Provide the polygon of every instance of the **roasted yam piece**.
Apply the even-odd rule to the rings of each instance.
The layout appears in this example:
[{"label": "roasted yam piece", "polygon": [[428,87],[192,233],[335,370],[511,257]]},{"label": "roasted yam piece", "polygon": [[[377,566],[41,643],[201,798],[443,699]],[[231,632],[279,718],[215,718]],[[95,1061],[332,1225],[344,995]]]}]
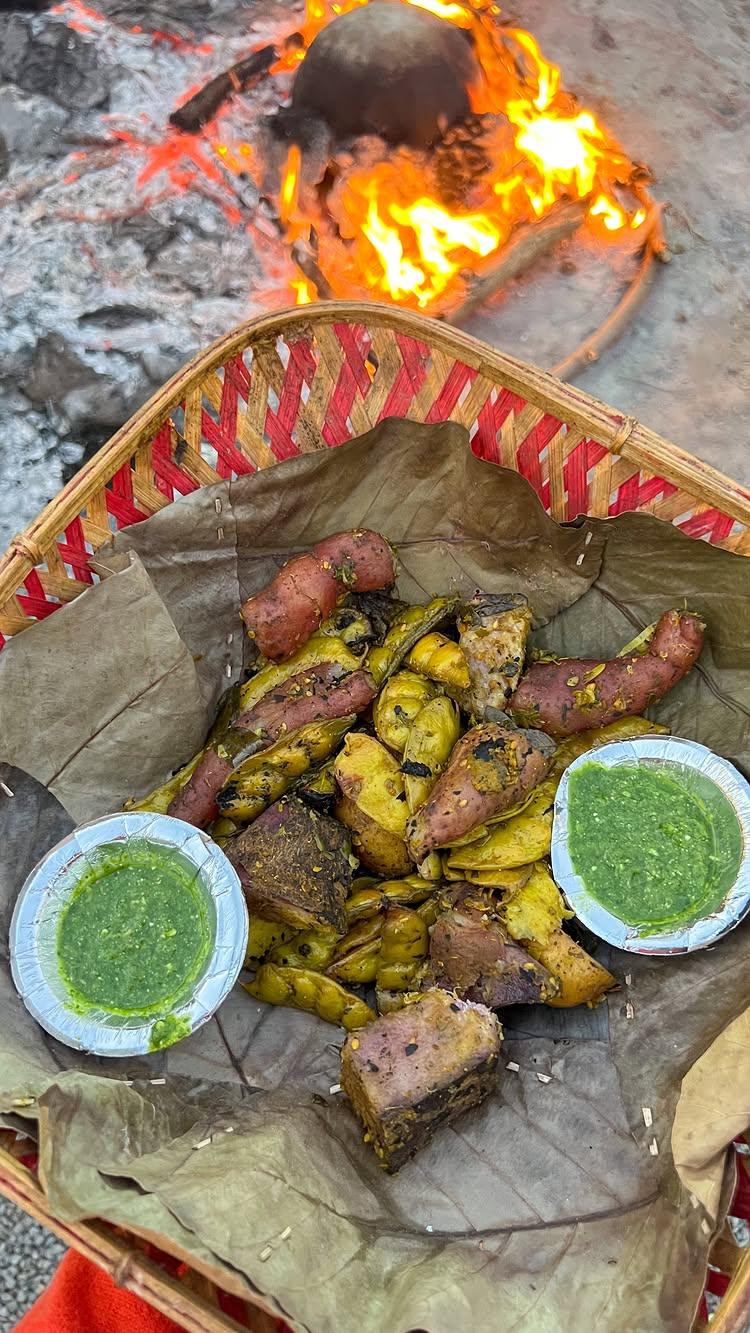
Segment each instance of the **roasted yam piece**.
[{"label": "roasted yam piece", "polygon": [[690,670],[700,654],[703,645],[705,626],[698,616],[673,610],[663,614],[645,651],[609,660],[571,658],[534,664],[524,675],[509,707],[519,724],[538,728],[559,739],[586,729],[602,727],[620,718],[640,714],[667,694]]},{"label": "roasted yam piece", "polygon": [[454,748],[449,762],[426,801],[409,820],[407,835],[408,848],[415,863],[420,864],[431,851],[448,845],[505,809],[510,809],[544,778],[551,764],[555,748],[547,736],[534,731],[524,731],[494,723],[487,723],[466,733]]},{"label": "roasted yam piece", "polygon": [[477,908],[464,904],[439,916],[432,929],[430,943],[430,964],[425,984],[442,987],[468,1000],[495,1008],[508,1005],[546,1002],[557,994],[559,987],[547,969],[535,960],[519,945],[511,941],[500,925]]},{"label": "roasted yam piece", "polygon": [[470,601],[461,607],[458,618],[461,649],[467,663],[471,684],[471,701],[474,716],[478,721],[492,715],[488,710],[503,711],[517,688],[524,666],[527,641],[532,622],[532,613],[525,596],[512,594],[494,596],[478,592]]},{"label": "roasted yam piece", "polygon": [[460,1114],[481,1102],[493,1088],[503,1031],[494,1015],[486,1008],[457,1000],[447,993],[434,989],[395,1012],[389,1012],[344,1042],[341,1059],[341,1085],[364,1127],[383,1168],[392,1173],[429,1141],[437,1129],[454,1121]]},{"label": "roasted yam piece", "polygon": [[270,807],[250,826],[227,843],[224,850],[239,875],[250,912],[265,919],[283,922],[299,929],[329,928],[338,935],[344,933],[347,924],[344,906],[352,877],[348,838],[340,823],[308,809],[296,796],[285,796]]}]

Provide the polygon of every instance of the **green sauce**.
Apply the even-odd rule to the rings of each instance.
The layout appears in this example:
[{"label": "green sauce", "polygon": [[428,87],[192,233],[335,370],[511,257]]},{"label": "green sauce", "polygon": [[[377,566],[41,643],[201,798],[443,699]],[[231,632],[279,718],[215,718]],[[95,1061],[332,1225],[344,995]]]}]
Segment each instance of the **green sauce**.
[{"label": "green sauce", "polygon": [[718,908],[735,880],[742,856],[742,831],[730,802],[709,779],[681,765],[643,762],[633,766],[610,767],[590,761],[569,777],[568,842],[572,863],[590,895],[622,921],[646,934],[688,925]]},{"label": "green sauce", "polygon": [[78,1008],[97,1008],[120,1014],[157,1012],[162,1015],[182,1001],[205,967],[214,940],[208,896],[201,886],[193,866],[177,852],[157,844],[129,843],[104,846],[91,858],[58,922],[57,949],[60,972]]}]

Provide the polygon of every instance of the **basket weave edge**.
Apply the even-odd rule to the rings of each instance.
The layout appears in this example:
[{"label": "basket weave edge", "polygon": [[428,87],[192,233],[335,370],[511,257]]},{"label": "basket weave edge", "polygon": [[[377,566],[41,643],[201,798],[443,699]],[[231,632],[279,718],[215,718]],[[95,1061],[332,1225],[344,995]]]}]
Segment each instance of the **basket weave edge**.
[{"label": "basket weave edge", "polygon": [[401,309],[368,302],[323,302],[311,306],[293,307],[260,316],[221,336],[177,371],[94,455],[11,544],[0,560],[0,607],[5,604],[67,526],[143,444],[149,441],[184,397],[187,389],[247,347],[275,340],[279,336],[294,337],[314,333],[316,325],[350,323],[384,327],[426,342],[462,362],[495,383],[499,382],[534,405],[583,431],[611,452],[627,459],[633,466],[657,474],[693,496],[700,507],[713,506],[750,527],[750,493],[733,480],[627,416],[581,390],[437,320]]}]

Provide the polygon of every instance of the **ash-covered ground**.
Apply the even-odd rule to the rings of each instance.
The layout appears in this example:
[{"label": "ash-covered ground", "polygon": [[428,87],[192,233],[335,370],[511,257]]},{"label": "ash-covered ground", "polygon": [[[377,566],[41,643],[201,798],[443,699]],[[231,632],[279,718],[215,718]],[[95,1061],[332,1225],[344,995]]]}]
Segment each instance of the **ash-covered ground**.
[{"label": "ash-covered ground", "polygon": [[[302,8],[266,0],[100,1],[93,15],[74,0],[65,0],[54,11],[0,13],[0,545],[30,521],[81,461],[202,345],[263,310],[291,302],[289,256],[260,208],[251,171],[228,165],[214,149],[223,137],[254,152],[258,126],[276,108],[284,84],[272,79],[227,106],[197,160],[185,154],[163,155],[149,179],[143,179],[153,145],[164,142],[168,114],[188,91],[262,43],[295,32]],[[708,13],[700,3],[603,0],[520,0],[513,17],[536,34],[544,53],[562,66],[565,83],[596,111],[632,156],[656,169],[655,196],[670,203],[668,228],[675,255],[631,329],[580,381],[583,386],[746,483],[750,478],[747,458],[750,207],[746,186],[750,53],[750,14],[743,0],[717,0]],[[594,329],[615,302],[627,265],[577,240],[476,315],[471,331],[530,361],[552,365]]]}]

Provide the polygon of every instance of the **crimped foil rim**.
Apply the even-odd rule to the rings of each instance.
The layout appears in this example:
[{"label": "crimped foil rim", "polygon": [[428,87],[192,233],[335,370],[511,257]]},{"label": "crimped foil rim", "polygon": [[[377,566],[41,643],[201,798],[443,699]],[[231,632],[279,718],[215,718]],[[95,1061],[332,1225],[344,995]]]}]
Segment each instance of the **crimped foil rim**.
[{"label": "crimped foil rim", "polygon": [[165,1014],[114,1016],[103,1011],[80,1014],[65,1006],[64,985],[49,960],[49,945],[40,950],[40,931],[49,935],[71,893],[76,877],[72,872],[77,861],[106,843],[133,841],[152,842],[177,851],[193,864],[213,903],[216,918],[214,951],[190,996],[167,1016],[186,1021],[191,1033],[211,1017],[236,982],[245,958],[248,932],[247,908],[237,873],[220,848],[205,833],[177,818],[148,812],[121,812],[83,824],[51,849],[27,877],[16,902],[10,928],[11,967],[14,984],[29,1012],[46,1031],[68,1046],[101,1056],[130,1057],[152,1053],[151,1034],[154,1022]]},{"label": "crimped foil rim", "polygon": [[[551,851],[553,875],[569,906],[588,929],[609,943],[627,952],[661,955],[680,955],[710,946],[737,926],[750,909],[750,785],[732,764],[699,743],[683,738],[660,735],[646,736],[612,742],[578,757],[565,771],[555,798]],[[592,897],[574,868],[568,850],[568,793],[570,778],[580,767],[591,761],[613,767],[636,764],[643,759],[677,763],[701,773],[718,787],[733,806],[743,837],[742,858],[736,879],[719,908],[690,925],[657,934],[643,934],[620,920]]]}]

